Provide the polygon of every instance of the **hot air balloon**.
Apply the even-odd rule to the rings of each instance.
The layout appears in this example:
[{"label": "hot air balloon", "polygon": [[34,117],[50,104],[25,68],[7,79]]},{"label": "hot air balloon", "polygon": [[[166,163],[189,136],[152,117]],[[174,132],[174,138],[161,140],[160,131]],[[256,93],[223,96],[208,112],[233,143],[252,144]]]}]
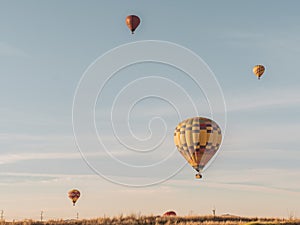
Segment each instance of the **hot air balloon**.
[{"label": "hot air balloon", "polygon": [[77,189],[73,189],[68,192],[68,197],[72,200],[73,204],[74,207],[76,202],[79,198],[80,196],[80,191],[77,190]]},{"label": "hot air balloon", "polygon": [[134,15],[130,15],[126,17],[126,23],[129,29],[131,30],[132,34],[134,34],[134,32],[139,25],[140,23],[140,18],[138,16]]},{"label": "hot air balloon", "polygon": [[253,71],[254,75],[256,75],[258,78],[259,80],[260,78],[263,74],[265,70],[265,67],[262,65],[257,65],[253,67]]},{"label": "hot air balloon", "polygon": [[164,213],[163,216],[176,216],[176,212],[172,211],[168,211]]},{"label": "hot air balloon", "polygon": [[193,168],[197,171],[196,178],[198,179],[202,178],[201,172],[206,165],[211,159],[215,155],[219,148],[222,140],[221,130],[217,123],[210,119],[201,117],[193,117],[185,120],[178,124],[175,130],[174,135],[174,141],[176,146],[178,150],[181,154]]}]

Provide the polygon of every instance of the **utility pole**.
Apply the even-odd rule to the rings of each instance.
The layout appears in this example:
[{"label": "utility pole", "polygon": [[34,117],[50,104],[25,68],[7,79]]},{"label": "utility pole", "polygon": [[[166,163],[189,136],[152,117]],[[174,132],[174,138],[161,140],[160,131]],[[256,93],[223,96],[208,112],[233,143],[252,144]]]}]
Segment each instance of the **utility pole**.
[{"label": "utility pole", "polygon": [[40,217],[41,223],[43,220],[43,213],[45,212],[41,211]]},{"label": "utility pole", "polygon": [[77,212],[76,218],[78,221],[79,217],[79,213]]},{"label": "utility pole", "polygon": [[212,210],[213,216],[214,218],[216,214],[216,212],[215,205]]},{"label": "utility pole", "polygon": [[1,221],[4,220],[4,210],[1,210]]}]

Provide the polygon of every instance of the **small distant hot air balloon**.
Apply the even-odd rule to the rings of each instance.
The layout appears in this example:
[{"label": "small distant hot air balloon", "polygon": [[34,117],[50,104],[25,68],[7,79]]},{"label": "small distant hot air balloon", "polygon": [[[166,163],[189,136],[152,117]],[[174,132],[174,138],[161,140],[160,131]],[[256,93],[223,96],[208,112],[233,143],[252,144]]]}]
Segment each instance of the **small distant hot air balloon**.
[{"label": "small distant hot air balloon", "polygon": [[73,189],[68,192],[68,197],[72,200],[73,204],[74,207],[76,202],[79,198],[80,196],[80,191],[77,190],[77,189]]},{"label": "small distant hot air balloon", "polygon": [[174,141],[176,146],[178,150],[181,154],[193,168],[197,171],[196,178],[199,179],[203,176],[200,173],[206,165],[213,157],[219,149],[222,139],[221,130],[217,123],[210,119],[201,117],[196,117],[187,119],[178,124],[179,125],[175,128],[174,137]]},{"label": "small distant hot air balloon", "polygon": [[260,78],[263,74],[265,70],[265,67],[262,65],[257,65],[253,67],[253,71],[254,75],[256,75],[258,78],[259,80]]},{"label": "small distant hot air balloon", "polygon": [[176,213],[173,211],[168,211],[164,213],[163,216],[176,216]]},{"label": "small distant hot air balloon", "polygon": [[139,25],[140,23],[140,18],[138,16],[134,15],[130,15],[126,17],[126,23],[129,29],[131,30],[132,34],[134,34],[134,32]]}]

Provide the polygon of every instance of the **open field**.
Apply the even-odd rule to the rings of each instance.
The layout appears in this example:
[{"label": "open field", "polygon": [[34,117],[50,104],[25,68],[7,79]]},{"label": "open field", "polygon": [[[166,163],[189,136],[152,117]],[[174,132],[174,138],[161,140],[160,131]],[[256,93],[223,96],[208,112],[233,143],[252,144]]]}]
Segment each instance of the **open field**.
[{"label": "open field", "polygon": [[37,221],[29,220],[9,222],[4,221],[0,222],[1,225],[52,225],[54,224],[61,225],[120,225],[124,224],[125,225],[170,225],[174,224],[179,225],[196,225],[200,224],[209,225],[270,225],[300,225],[300,219],[293,219],[291,220],[275,218],[253,218],[230,216],[188,216],[182,217],[178,216],[174,217],[147,216],[138,216],[132,215],[130,216],[123,216],[91,219],[73,220],[61,220]]}]

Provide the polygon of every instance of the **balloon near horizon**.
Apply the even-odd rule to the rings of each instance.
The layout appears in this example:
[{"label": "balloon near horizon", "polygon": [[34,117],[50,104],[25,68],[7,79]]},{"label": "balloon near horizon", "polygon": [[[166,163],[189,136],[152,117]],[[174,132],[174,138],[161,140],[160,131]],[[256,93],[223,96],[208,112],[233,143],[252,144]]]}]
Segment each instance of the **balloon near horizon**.
[{"label": "balloon near horizon", "polygon": [[73,204],[74,207],[75,205],[75,204],[80,197],[80,195],[81,195],[79,190],[75,189],[73,189],[68,192],[68,197],[72,200]]},{"label": "balloon near horizon", "polygon": [[222,137],[221,130],[217,123],[210,119],[202,117],[193,117],[185,120],[179,123],[175,129],[174,136],[174,141],[176,146],[178,150],[181,154],[192,167],[197,171],[196,178],[198,179],[202,178],[201,172],[202,172],[204,168],[217,152],[219,149],[222,141]]}]

